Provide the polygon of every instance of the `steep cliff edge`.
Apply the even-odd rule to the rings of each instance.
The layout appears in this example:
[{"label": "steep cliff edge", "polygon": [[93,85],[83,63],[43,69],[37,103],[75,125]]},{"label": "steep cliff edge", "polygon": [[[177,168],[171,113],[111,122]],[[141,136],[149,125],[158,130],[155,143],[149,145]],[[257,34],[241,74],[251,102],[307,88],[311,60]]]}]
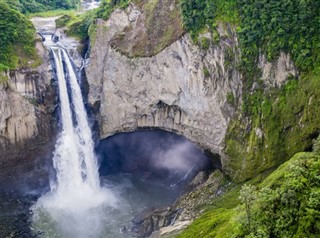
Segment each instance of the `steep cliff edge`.
[{"label": "steep cliff edge", "polygon": [[[232,94],[237,98],[241,98],[241,84],[239,72],[233,66],[236,62],[237,58],[225,59],[225,51],[237,56],[237,39],[233,32],[230,28],[230,38],[221,41],[219,45],[213,45],[206,51],[202,50],[191,42],[190,36],[177,37],[175,42],[154,56],[138,58],[130,58],[118,52],[118,48],[113,47],[114,38],[130,27],[131,32],[140,20],[144,18],[144,13],[133,4],[125,11],[116,10],[107,22],[98,21],[94,45],[90,53],[91,62],[86,71],[90,87],[89,100],[91,104],[99,105],[100,109],[99,119],[101,127],[101,137],[104,138],[117,132],[134,130],[138,128],[149,127],[155,127],[176,132],[185,136],[202,147],[216,153],[220,153],[223,147],[222,143],[227,127],[228,122],[234,111],[234,107],[227,102],[227,94]],[[148,48],[147,55],[151,52]]]},{"label": "steep cliff edge", "polygon": [[[219,23],[217,27],[218,41],[212,33],[204,32],[199,35],[199,45],[194,44],[188,34],[169,34],[167,38],[167,45],[157,41],[152,44],[143,36],[148,25],[163,29],[175,28],[177,32],[183,32],[180,20],[171,21],[166,18],[149,17],[152,12],[142,1],[133,1],[126,10],[114,10],[108,21],[97,20],[92,36],[91,63],[86,70],[89,86],[89,102],[97,109],[102,139],[117,132],[130,131],[139,128],[149,128],[154,127],[175,132],[184,136],[199,145],[202,149],[221,156],[222,167],[231,177],[242,180],[277,164],[275,157],[270,163],[265,163],[258,159],[252,160],[250,167],[255,167],[256,171],[246,173],[245,159],[234,153],[230,153],[230,148],[225,154],[227,129],[230,124],[246,117],[241,114],[243,90],[243,78],[238,68],[241,50],[239,46],[237,34],[234,26],[226,23]],[[266,90],[284,85],[288,78],[297,76],[297,72],[288,54],[283,53],[273,63],[267,62],[262,54],[259,66],[263,72],[262,82]],[[179,1],[174,2],[162,1],[152,1],[153,9],[158,9],[162,6],[168,6],[164,14],[170,15],[170,11],[177,13],[176,18],[180,19]],[[246,118],[248,129],[247,135],[250,131],[250,119]],[[258,136],[262,135],[259,128],[253,128]],[[154,10],[153,14],[160,15],[158,11]]]},{"label": "steep cliff edge", "polygon": [[[15,70],[10,70],[1,72],[2,77],[6,78],[6,81],[0,84],[0,149],[0,166],[1,174],[0,179],[1,189],[7,189],[8,184],[12,186],[10,189],[22,188],[19,183],[25,183],[24,189],[29,189],[29,185],[33,183],[32,179],[37,170],[45,161],[45,157],[50,149],[53,145],[51,140],[54,135],[53,128],[52,113],[54,109],[54,95],[53,88],[50,86],[52,77],[51,66],[48,55],[41,42],[37,42],[37,49],[39,56],[43,58],[43,63],[38,67],[34,69],[28,68],[23,68]],[[37,187],[41,186],[41,183],[34,186]],[[45,178],[43,174],[39,177]],[[37,158],[42,158],[38,162]]]}]

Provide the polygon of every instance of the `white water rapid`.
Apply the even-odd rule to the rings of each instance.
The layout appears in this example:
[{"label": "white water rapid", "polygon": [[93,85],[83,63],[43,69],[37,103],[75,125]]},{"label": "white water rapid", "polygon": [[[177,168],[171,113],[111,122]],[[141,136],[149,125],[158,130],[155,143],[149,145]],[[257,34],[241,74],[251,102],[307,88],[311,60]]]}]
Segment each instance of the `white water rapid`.
[{"label": "white water rapid", "polygon": [[[50,48],[53,54],[58,82],[61,113],[61,122],[62,128],[58,139],[56,143],[53,159],[53,164],[56,171],[56,180],[51,182],[51,191],[40,198],[34,208],[36,229],[37,228],[46,234],[42,237],[80,237],[78,238],[100,237],[99,234],[103,228],[103,217],[106,215],[102,208],[109,207],[116,207],[117,200],[110,190],[100,187],[98,167],[94,152],[94,144],[84,105],[80,87],[70,59],[66,51],[61,48]],[[47,228],[45,224],[50,224]]]}]

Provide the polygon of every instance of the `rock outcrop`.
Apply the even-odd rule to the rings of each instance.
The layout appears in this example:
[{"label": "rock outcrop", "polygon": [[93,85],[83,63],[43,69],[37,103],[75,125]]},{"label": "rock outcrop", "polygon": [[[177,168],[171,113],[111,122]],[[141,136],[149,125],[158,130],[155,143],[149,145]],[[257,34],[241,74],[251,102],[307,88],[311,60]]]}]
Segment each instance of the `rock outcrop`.
[{"label": "rock outcrop", "polygon": [[[36,159],[42,157],[42,162],[48,150],[52,145],[51,140],[53,136],[53,124],[51,116],[54,109],[54,93],[50,85],[52,77],[50,61],[46,51],[43,47],[41,42],[37,42],[38,54],[42,56],[43,62],[38,68],[34,69],[25,68],[12,71],[8,71],[2,76],[8,80],[1,83],[0,88],[0,169],[1,173],[0,180],[1,189],[6,189],[7,185],[13,186],[9,189],[16,189],[20,182],[28,184],[28,176],[33,176],[31,171],[36,172],[36,167],[35,163]],[[38,167],[44,163],[38,163]],[[24,189],[28,189],[27,185]]]},{"label": "rock outcrop", "polygon": [[[133,219],[130,231],[135,237],[143,238],[148,237],[167,237],[167,235],[170,237],[177,232],[184,228],[204,211],[199,208],[212,204],[212,200],[225,192],[230,183],[218,169],[208,176],[201,172],[194,179],[190,184],[190,190],[192,191],[187,192],[177,199],[175,203],[168,207],[148,210],[141,214],[140,214]],[[196,184],[196,187],[192,186]]]},{"label": "rock outcrop", "polygon": [[[90,55],[91,63],[86,70],[90,88],[89,95],[89,102],[99,107],[99,119],[101,130],[101,139],[118,132],[129,131],[139,128],[154,127],[174,132],[183,135],[204,149],[208,149],[214,153],[220,153],[223,147],[223,141],[229,120],[234,111],[234,106],[226,100],[229,93],[240,100],[241,96],[241,79],[240,74],[233,66],[237,63],[238,47],[237,39],[232,28],[226,25],[226,30],[230,37],[221,40],[218,45],[210,44],[210,49],[204,50],[193,44],[188,34],[182,37],[156,55],[150,57],[130,58],[118,52],[117,48],[112,47],[111,43],[114,37],[127,28],[134,25],[140,19],[133,5],[126,11],[116,10],[107,22],[101,20],[97,22],[96,38]],[[231,57],[226,59],[226,50]],[[221,30],[221,34],[226,33]]]},{"label": "rock outcrop", "polygon": [[[170,34],[168,42],[174,42],[166,46],[156,41],[153,45],[144,36],[146,28],[154,18],[150,16],[150,7],[146,8],[143,1],[136,1],[137,5],[131,3],[126,10],[114,10],[108,21],[97,20],[90,55],[91,63],[86,70],[89,86],[88,101],[96,110],[99,123],[101,139],[116,133],[135,130],[141,128],[158,128],[174,132],[182,135],[198,145],[202,149],[221,156],[222,169],[234,162],[237,158],[230,162],[229,158],[223,153],[224,149],[226,132],[230,121],[238,116],[242,105],[242,76],[238,70],[241,49],[239,47],[236,31],[233,26],[226,23],[220,23],[217,28],[219,41],[208,32],[200,34],[199,45],[195,44],[188,35]],[[266,87],[279,87],[284,84],[288,77],[297,74],[293,64],[289,56],[282,53],[274,63],[268,63],[262,55],[258,66],[262,69],[262,79]],[[164,0],[153,1],[152,9],[157,9],[161,5],[167,6],[169,12],[177,7],[177,3],[172,4]],[[168,25],[180,22],[167,20],[160,17],[156,23],[158,28],[168,29]],[[154,14],[161,15],[157,10]]]}]

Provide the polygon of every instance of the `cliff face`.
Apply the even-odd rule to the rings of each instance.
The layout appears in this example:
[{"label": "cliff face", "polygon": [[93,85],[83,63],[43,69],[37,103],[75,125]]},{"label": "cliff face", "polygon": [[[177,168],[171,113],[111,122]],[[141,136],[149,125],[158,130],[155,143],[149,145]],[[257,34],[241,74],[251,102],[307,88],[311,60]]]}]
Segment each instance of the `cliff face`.
[{"label": "cliff face", "polygon": [[[224,154],[226,132],[230,121],[235,120],[241,111],[242,97],[242,77],[237,68],[240,52],[236,33],[234,28],[227,24],[220,24],[217,29],[220,40],[216,42],[210,33],[203,33],[200,38],[200,46],[195,45],[188,35],[174,34],[169,34],[167,38],[167,45],[154,43],[152,46],[143,36],[147,25],[153,25],[164,30],[174,28],[179,32],[183,31],[179,20],[174,22],[160,18],[150,18],[150,9],[138,1],[137,5],[132,4],[125,10],[116,10],[107,21],[97,20],[95,32],[92,38],[91,63],[86,70],[89,86],[89,102],[97,109],[102,139],[115,133],[153,127],[175,132],[184,136],[197,144],[203,149],[221,155],[222,165],[232,175],[233,171],[229,169],[235,162],[230,160],[228,156]],[[282,86],[290,75],[296,75],[295,69],[288,55],[283,54],[273,63],[268,63],[262,55],[258,66],[262,69],[264,84],[269,88]],[[168,8],[165,14],[170,15],[170,11],[177,11],[178,4],[160,0],[152,1],[154,5],[152,9],[157,9],[160,5]],[[178,13],[175,18],[180,18]],[[160,48],[160,53],[156,53]]]},{"label": "cliff face", "polygon": [[32,175],[31,171],[35,171],[35,162],[38,157],[42,159],[39,165],[44,162],[44,158],[49,148],[52,144],[50,141],[53,136],[53,125],[51,115],[54,103],[54,98],[52,88],[50,84],[52,76],[50,62],[47,53],[39,41],[37,45],[38,52],[43,59],[43,64],[36,69],[30,69],[26,68],[13,71],[9,71],[1,76],[8,80],[0,84],[0,156],[0,167],[1,173],[0,180],[1,188],[6,189],[6,185],[14,183],[24,182],[28,183],[28,176],[20,180],[20,176]]},{"label": "cliff face", "polygon": [[[132,29],[143,16],[139,9],[132,6],[126,11],[115,11],[108,22],[98,21],[95,42],[91,52],[91,63],[87,69],[87,75],[90,87],[89,100],[91,104],[96,104],[100,106],[99,117],[101,128],[101,137],[104,138],[117,132],[134,130],[138,128],[149,127],[155,127],[176,132],[183,135],[203,148],[218,154],[223,147],[222,143],[230,117],[234,114],[234,107],[226,100],[228,93],[236,98],[241,98],[241,85],[240,74],[233,66],[238,58],[226,59],[226,51],[233,55],[237,55],[237,39],[232,29],[228,28],[230,35],[228,39],[223,40],[217,45],[210,45],[210,49],[205,51],[194,45],[188,35],[178,37],[171,45],[164,49],[160,53],[150,57],[130,58],[118,52],[118,48],[112,46],[113,39],[128,28]],[[209,39],[212,35],[204,35]]]}]

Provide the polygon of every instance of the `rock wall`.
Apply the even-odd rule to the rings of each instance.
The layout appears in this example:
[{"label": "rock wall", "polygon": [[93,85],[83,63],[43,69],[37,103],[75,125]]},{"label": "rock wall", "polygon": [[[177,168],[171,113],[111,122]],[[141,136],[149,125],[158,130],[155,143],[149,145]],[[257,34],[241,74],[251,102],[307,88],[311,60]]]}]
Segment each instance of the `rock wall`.
[{"label": "rock wall", "polygon": [[[217,30],[219,41],[208,32],[200,35],[199,46],[192,42],[188,34],[180,36],[175,35],[171,37],[177,37],[173,43],[162,49],[160,53],[150,56],[150,45],[147,41],[148,48],[143,56],[143,40],[133,33],[142,31],[145,24],[140,22],[146,19],[144,8],[132,4],[125,10],[118,10],[114,11],[108,21],[98,20],[96,23],[90,56],[91,62],[86,70],[89,86],[89,103],[97,110],[101,139],[119,132],[130,131],[142,128],[159,128],[181,134],[198,145],[202,149],[221,156],[223,169],[234,165],[229,163],[239,163],[240,158],[235,158],[231,161],[224,152],[226,132],[230,121],[238,117],[242,105],[242,76],[237,69],[241,52],[235,29],[227,23],[219,24]],[[267,62],[262,54],[259,65],[262,71],[262,79],[266,87],[279,87],[285,83],[289,76],[297,74],[293,64],[288,55],[282,53],[277,61],[271,63]],[[156,25],[165,28],[172,22],[160,18]],[[136,47],[140,47],[139,53],[140,57],[134,57],[128,50],[134,48],[137,52]],[[165,0],[159,1],[154,4],[165,4]],[[159,45],[151,46],[158,49]],[[126,42],[126,47],[121,43]],[[116,44],[118,39],[122,40]]]},{"label": "rock wall", "polygon": [[[35,69],[26,68],[7,72],[2,76],[8,79],[0,84],[0,166],[1,173],[0,180],[1,189],[5,189],[7,184],[11,184],[15,190],[15,186],[11,183],[18,183],[20,175],[26,176],[28,173],[35,170],[35,162],[38,157],[43,160],[46,154],[52,146],[51,140],[54,134],[53,129],[54,121],[53,123],[51,115],[54,108],[54,93],[50,85],[52,76],[51,69],[51,65],[46,51],[41,42],[37,42],[37,49],[43,60],[43,64]],[[24,177],[20,182],[28,182],[28,178]]]},{"label": "rock wall", "polygon": [[90,87],[89,102],[99,106],[99,120],[101,128],[101,139],[118,132],[134,130],[138,128],[155,127],[175,132],[184,136],[199,145],[204,149],[208,149],[215,153],[219,153],[223,147],[223,140],[228,122],[234,111],[233,106],[227,102],[227,94],[232,94],[236,98],[241,98],[241,81],[239,72],[231,66],[237,62],[237,57],[231,58],[229,64],[226,63],[224,51],[229,51],[233,56],[237,56],[237,39],[232,29],[228,28],[230,35],[228,39],[223,40],[217,45],[211,44],[209,50],[203,50],[193,44],[188,35],[183,36],[155,56],[138,58],[129,58],[119,53],[110,43],[115,35],[134,23],[132,14],[136,14],[134,19],[138,20],[137,12],[132,7],[125,11],[116,10],[107,22],[98,21],[95,42],[90,55],[92,61],[86,71]]}]

